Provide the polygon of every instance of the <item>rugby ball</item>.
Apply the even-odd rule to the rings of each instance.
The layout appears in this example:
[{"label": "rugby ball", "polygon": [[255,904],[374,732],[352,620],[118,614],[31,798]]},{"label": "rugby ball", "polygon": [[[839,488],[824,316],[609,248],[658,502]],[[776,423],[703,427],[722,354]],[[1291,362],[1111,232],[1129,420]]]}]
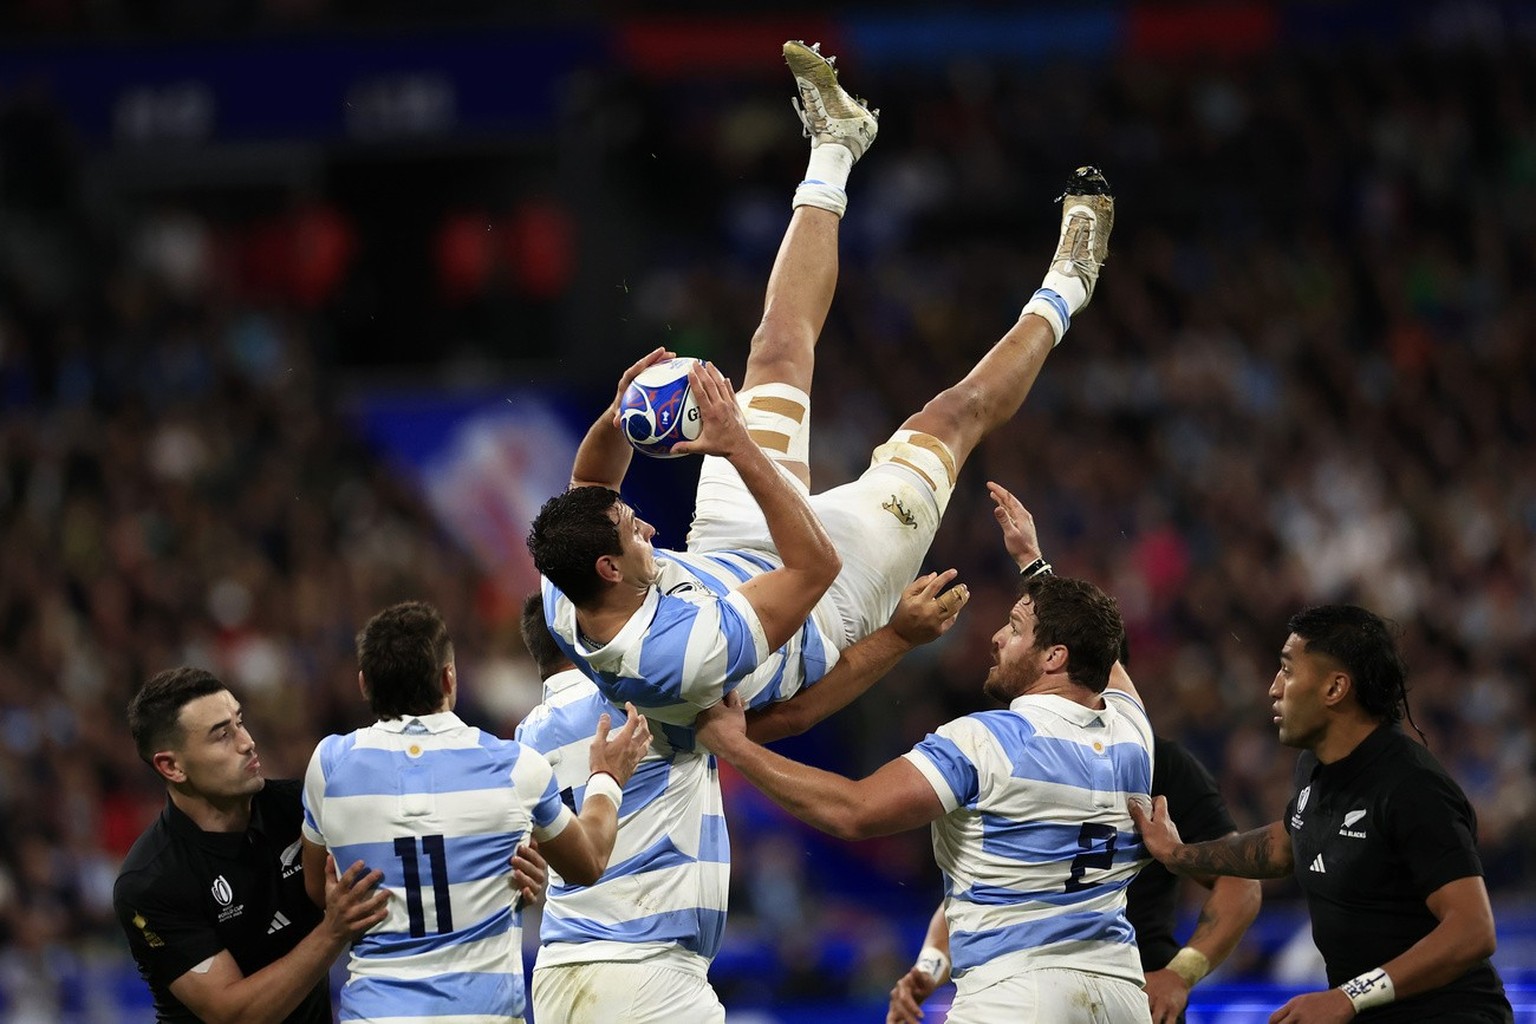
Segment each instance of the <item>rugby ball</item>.
[{"label": "rugby ball", "polygon": [[700,412],[690,386],[689,371],[699,360],[689,357],[678,357],[656,364],[642,371],[625,391],[620,404],[620,426],[628,442],[639,452],[656,458],[673,458],[685,454],[672,451],[674,444],[697,439],[701,424]]}]

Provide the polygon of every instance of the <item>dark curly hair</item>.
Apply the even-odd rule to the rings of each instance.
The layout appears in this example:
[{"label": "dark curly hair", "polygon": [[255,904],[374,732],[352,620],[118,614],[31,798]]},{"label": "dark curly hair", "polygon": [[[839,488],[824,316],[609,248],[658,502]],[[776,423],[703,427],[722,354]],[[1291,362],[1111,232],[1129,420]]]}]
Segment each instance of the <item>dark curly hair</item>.
[{"label": "dark curly hair", "polygon": [[578,606],[586,605],[601,592],[601,580],[596,571],[596,560],[605,555],[620,555],[621,547],[617,526],[609,512],[620,499],[618,492],[603,487],[587,486],[573,488],[548,500],[534,519],[527,538],[527,545],[537,569]]},{"label": "dark curly hair", "polygon": [[1366,609],[1352,605],[1324,605],[1307,608],[1291,617],[1288,623],[1289,632],[1304,640],[1308,653],[1321,653],[1335,660],[1351,677],[1356,697],[1362,708],[1374,718],[1395,723],[1402,721],[1406,699],[1406,667],[1397,650],[1395,625]]},{"label": "dark curly hair", "polygon": [[1035,619],[1035,644],[1037,648],[1061,645],[1069,650],[1068,676],[1074,682],[1100,694],[1107,686],[1112,666],[1120,656],[1125,629],[1115,601],[1093,584],[1084,580],[1047,574],[1033,577],[1024,586],[1024,594],[1031,598]]}]

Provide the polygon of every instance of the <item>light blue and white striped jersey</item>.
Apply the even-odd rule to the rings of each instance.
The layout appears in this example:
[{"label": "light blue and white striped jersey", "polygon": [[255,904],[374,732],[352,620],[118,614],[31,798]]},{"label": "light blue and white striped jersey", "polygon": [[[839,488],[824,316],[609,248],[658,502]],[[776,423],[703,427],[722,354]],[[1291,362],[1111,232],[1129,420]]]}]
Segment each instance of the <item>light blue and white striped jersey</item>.
[{"label": "light blue and white striped jersey", "polygon": [[314,843],[327,846],[342,867],[359,860],[385,873],[380,885],[392,891],[387,917],[353,947],[339,1002],[339,1020],[386,1024],[511,1024],[525,1015],[525,991],[521,955],[521,915],[512,906],[510,857],[529,834],[543,841],[559,834],[574,817],[561,801],[551,766],[535,749],[469,728],[452,712],[380,721],[347,735],[326,737],[313,754],[305,780],[303,832]]},{"label": "light blue and white striped jersey", "polygon": [[[716,762],[707,752],[671,751],[664,755],[649,754],[624,787],[616,842],[606,873],[592,886],[567,885],[551,867],[551,882],[542,920],[537,967],[596,961],[649,961],[703,976],[720,946],[726,914],[729,880],[729,846]],[[580,671],[570,670],[549,677],[544,686],[544,702],[532,711],[517,729],[517,740],[543,753],[552,766],[563,797],[580,807],[590,771],[588,749],[601,714],[609,713],[617,729],[626,719]]]},{"label": "light blue and white striped jersey", "polygon": [[563,653],[617,706],[630,701],[649,718],[653,731],[678,751],[694,749],[692,723],[700,711],[716,704],[725,694],[738,689],[749,708],[788,698],[821,678],[837,662],[843,628],[837,611],[825,597],[802,628],[778,650],[769,652],[759,616],[736,588],[756,576],[780,566],[774,556],[750,550],[694,554],[656,549],[659,577],[640,607],[609,643],[592,647],[579,635],[574,604],[546,578],[542,581],[546,622]]},{"label": "light blue and white striped jersey", "polygon": [[1141,982],[1143,977],[1133,931],[1125,915],[1126,889],[1147,857],[1125,805],[1129,795],[1149,793],[1153,733],[1143,707],[1126,692],[1106,689],[1104,710],[1096,710],[1056,695],[1027,695],[1015,699],[1007,710],[980,712],[949,722],[904,755],[929,781],[948,813],[932,824],[933,850],[944,877],[953,970],[962,995],[1022,971],[1035,968],[1075,969]]}]

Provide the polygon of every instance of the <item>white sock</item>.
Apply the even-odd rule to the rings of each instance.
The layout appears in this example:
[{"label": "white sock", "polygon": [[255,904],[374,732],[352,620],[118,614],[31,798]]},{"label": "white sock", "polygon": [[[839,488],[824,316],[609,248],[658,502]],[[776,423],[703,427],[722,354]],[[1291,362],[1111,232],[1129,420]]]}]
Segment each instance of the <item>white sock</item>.
[{"label": "white sock", "polygon": [[808,205],[828,210],[841,217],[846,210],[847,198],[845,188],[854,159],[851,150],[839,143],[813,145],[805,177],[796,190],[792,203],[793,207]]},{"label": "white sock", "polygon": [[1052,288],[1043,287],[1037,290],[1021,311],[1020,317],[1031,314],[1041,317],[1051,328],[1054,338],[1053,346],[1059,345],[1070,324],[1071,314],[1067,300]]},{"label": "white sock", "polygon": [[806,180],[845,189],[851,169],[855,161],[851,149],[840,143],[832,142],[823,144],[813,144],[805,176]]},{"label": "white sock", "polygon": [[1070,314],[1075,314],[1087,304],[1088,294],[1080,278],[1050,270],[1044,277],[1041,287],[1055,292],[1065,300]]}]

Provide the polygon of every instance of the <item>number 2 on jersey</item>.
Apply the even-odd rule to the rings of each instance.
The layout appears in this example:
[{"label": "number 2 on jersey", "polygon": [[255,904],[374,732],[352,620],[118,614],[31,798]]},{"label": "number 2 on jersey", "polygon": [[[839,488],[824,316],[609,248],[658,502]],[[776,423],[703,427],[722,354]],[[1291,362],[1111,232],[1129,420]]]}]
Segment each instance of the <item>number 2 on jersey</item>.
[{"label": "number 2 on jersey", "polygon": [[[1090,868],[1108,869],[1112,866],[1117,835],[1117,831],[1113,826],[1099,823],[1084,823],[1081,828],[1078,839],[1078,845],[1088,851],[1073,857],[1070,868],[1070,875],[1065,885],[1064,892],[1076,892],[1089,888],[1092,883],[1083,882],[1084,873]],[[1103,843],[1102,849],[1093,849],[1096,843]]]},{"label": "number 2 on jersey", "polygon": [[[427,935],[422,896],[422,889],[416,837],[401,837],[394,840],[394,853],[401,859],[405,885],[410,934],[414,939]],[[436,914],[437,932],[445,933],[453,930],[444,839],[443,835],[427,835],[420,838],[421,847],[429,862]]]}]

